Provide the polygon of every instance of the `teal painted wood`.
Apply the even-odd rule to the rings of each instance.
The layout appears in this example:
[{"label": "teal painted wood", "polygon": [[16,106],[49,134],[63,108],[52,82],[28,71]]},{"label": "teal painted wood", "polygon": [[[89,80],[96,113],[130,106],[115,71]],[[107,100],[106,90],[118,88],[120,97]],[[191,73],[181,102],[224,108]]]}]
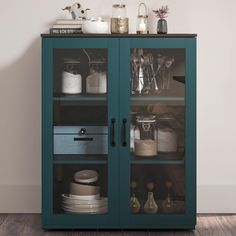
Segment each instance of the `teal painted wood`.
[{"label": "teal painted wood", "polygon": [[52,91],[53,87],[52,82],[52,39],[43,39],[42,42],[42,224],[44,225],[50,222],[50,217],[52,214],[52,194],[53,190],[52,181],[53,177],[52,172],[52,158],[53,160],[52,151],[53,138],[52,119]]},{"label": "teal painted wood", "polygon": [[186,167],[186,214],[190,222],[195,225],[196,223],[196,38],[186,39],[186,52],[185,50],[186,58],[186,86],[185,90],[186,98],[186,136],[185,140],[186,144],[186,159],[185,163]]},{"label": "teal painted wood", "polygon": [[186,153],[186,161],[185,166],[186,180],[185,184],[186,194],[186,213],[179,215],[174,214],[166,215],[147,215],[131,214],[129,209],[130,189],[130,157],[129,142],[130,138],[127,132],[127,138],[128,146],[120,148],[120,156],[121,160],[120,164],[120,168],[122,172],[120,176],[120,181],[122,184],[120,194],[120,205],[122,205],[120,216],[120,221],[122,225],[129,225],[129,227],[133,226],[142,225],[147,228],[194,228],[196,223],[196,117],[195,91],[196,87],[195,81],[196,77],[196,58],[195,39],[180,38],[166,39],[162,38],[158,39],[133,39],[120,39],[120,94],[120,122],[124,118],[128,119],[127,130],[129,130],[130,120],[130,100],[133,100],[130,97],[130,49],[133,48],[181,48],[185,49],[186,55],[186,96],[185,100],[186,104],[186,139],[188,140],[186,143],[187,148]]},{"label": "teal painted wood", "polygon": [[102,102],[106,102],[107,100],[107,99],[106,95],[101,95],[103,96],[71,96],[55,97],[52,99],[55,101],[76,101],[80,102],[78,101],[85,102],[83,101],[88,102],[97,102],[101,101]]},{"label": "teal painted wood", "polygon": [[[130,82],[130,39],[120,39],[120,98],[120,114],[119,118],[120,122],[120,130],[122,130],[122,120],[127,119],[126,129],[129,131],[130,129]],[[129,219],[130,215],[129,211],[130,207],[129,208],[130,200],[129,202],[130,196],[130,170],[131,172],[130,166],[131,162],[130,153],[130,132],[127,132],[127,146],[122,146],[122,140],[120,140],[121,145],[120,146],[120,183],[121,183],[120,187],[119,198],[121,207],[120,210],[120,224],[132,225]]]},{"label": "teal painted wood", "polygon": [[[162,228],[175,229],[180,228],[191,229],[195,227],[196,219],[196,112],[196,38],[124,38],[120,39],[116,38],[98,38],[94,39],[78,38],[43,38],[42,43],[42,110],[43,114],[42,121],[42,184],[43,188],[42,195],[42,223],[44,228],[52,229],[67,228],[81,228],[85,229],[108,228],[115,229],[120,228],[135,229],[148,228],[153,229]],[[109,65],[108,80],[108,100],[102,98],[102,102],[108,101],[108,125],[111,126],[111,119],[116,118],[115,129],[115,137],[116,147],[109,146],[108,166],[109,170],[108,182],[109,192],[109,213],[102,215],[75,215],[53,214],[52,210],[53,202],[52,196],[53,182],[53,164],[62,163],[53,160],[52,152],[53,136],[52,123],[52,115],[53,99],[56,100],[59,98],[53,98],[53,58],[53,48],[108,48],[109,55],[108,56]],[[130,189],[129,185],[130,179],[130,167],[131,163],[139,164],[131,161],[129,148],[130,104],[130,48],[134,47],[141,48],[186,48],[186,124],[186,157],[186,162],[172,161],[164,164],[177,164],[185,165],[186,175],[186,214],[175,214],[171,215],[167,214],[145,215],[146,214],[134,215],[130,214],[129,209]],[[127,119],[126,129],[127,131],[127,146],[122,146],[123,138],[121,134],[122,128],[122,119]],[[72,164],[63,160],[62,164]],[[182,98],[174,98],[178,100],[182,102]],[[87,162],[80,161],[82,165]],[[68,101],[74,101],[71,97]],[[137,98],[132,98],[132,102],[136,99]],[[111,140],[109,135],[109,145]],[[161,160],[158,164],[162,164]]]},{"label": "teal painted wood", "polygon": [[185,98],[183,97],[157,97],[141,96],[143,97],[137,96],[132,96],[131,99],[132,102],[138,101],[143,102],[143,101],[146,102],[167,102],[171,101],[176,102],[184,102],[185,100]]},{"label": "teal painted wood", "polygon": [[106,225],[108,226],[112,224],[118,225],[119,215],[118,213],[119,209],[118,198],[119,178],[118,180],[119,172],[118,144],[118,122],[115,123],[115,138],[116,146],[112,148],[110,136],[108,142],[108,184],[109,210],[107,214],[98,215],[74,214],[54,214],[53,211],[53,115],[52,117],[53,109],[53,49],[58,48],[108,48],[108,122],[108,126],[111,127],[111,119],[118,117],[119,107],[113,104],[119,104],[119,91],[117,90],[119,81],[119,44],[118,39],[113,38],[111,39],[101,38],[94,40],[95,39],[55,38],[46,38],[42,40],[42,89],[42,172],[42,224],[44,228],[61,228],[62,224],[64,228],[76,228],[85,227],[90,228],[91,226],[98,227],[101,225]]},{"label": "teal painted wood", "polygon": [[134,164],[143,164],[150,165],[154,164],[163,165],[181,165],[185,163],[184,160],[160,160],[156,159],[158,160],[132,160],[131,163]]}]

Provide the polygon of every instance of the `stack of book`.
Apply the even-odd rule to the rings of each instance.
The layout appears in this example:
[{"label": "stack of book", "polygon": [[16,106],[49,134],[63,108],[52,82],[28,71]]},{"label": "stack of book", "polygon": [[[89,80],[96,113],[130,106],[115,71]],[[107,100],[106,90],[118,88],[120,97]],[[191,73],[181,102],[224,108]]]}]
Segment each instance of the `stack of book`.
[{"label": "stack of book", "polygon": [[81,34],[82,32],[82,20],[66,19],[59,19],[57,21],[56,19],[55,25],[54,23],[51,29],[50,27],[50,34]]}]

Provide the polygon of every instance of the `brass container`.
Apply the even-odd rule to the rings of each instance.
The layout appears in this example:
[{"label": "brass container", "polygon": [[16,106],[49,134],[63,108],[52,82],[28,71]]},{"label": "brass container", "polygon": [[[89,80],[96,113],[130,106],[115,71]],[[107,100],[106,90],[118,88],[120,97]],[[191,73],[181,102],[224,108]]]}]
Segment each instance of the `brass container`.
[{"label": "brass container", "polygon": [[128,28],[128,18],[122,19],[116,18],[112,18],[111,21],[111,33],[114,34],[128,34],[129,29]]},{"label": "brass container", "polygon": [[129,28],[129,21],[127,17],[126,16],[126,6],[123,4],[116,4],[112,6],[114,7],[113,8],[111,22],[111,33],[114,34],[128,34]]}]

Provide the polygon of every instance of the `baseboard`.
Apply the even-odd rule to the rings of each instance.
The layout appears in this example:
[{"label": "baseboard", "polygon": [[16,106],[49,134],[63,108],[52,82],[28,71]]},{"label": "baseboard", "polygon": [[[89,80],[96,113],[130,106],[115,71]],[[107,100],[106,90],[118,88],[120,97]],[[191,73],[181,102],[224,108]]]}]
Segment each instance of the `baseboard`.
[{"label": "baseboard", "polygon": [[199,185],[197,189],[197,212],[200,213],[236,213],[236,203],[235,205],[236,197],[236,185],[217,185],[215,186],[211,185],[207,186],[203,185]]},{"label": "baseboard", "polygon": [[0,185],[0,213],[40,213],[41,211],[41,186],[39,185]]},{"label": "baseboard", "polygon": [[[0,185],[0,213],[41,213],[41,186],[37,185]],[[209,186],[201,185],[197,189],[197,209],[198,213],[236,213],[236,206],[235,202],[236,196],[236,185]]]}]

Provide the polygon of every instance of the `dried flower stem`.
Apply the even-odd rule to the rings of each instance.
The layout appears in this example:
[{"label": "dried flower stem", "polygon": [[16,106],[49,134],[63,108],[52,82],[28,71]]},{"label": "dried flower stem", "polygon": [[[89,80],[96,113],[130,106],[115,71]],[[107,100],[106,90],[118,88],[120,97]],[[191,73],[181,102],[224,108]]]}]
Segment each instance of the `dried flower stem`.
[{"label": "dried flower stem", "polygon": [[154,10],[153,11],[156,15],[156,17],[162,19],[167,17],[169,12],[169,9],[167,5],[166,6],[162,6],[160,9]]}]

